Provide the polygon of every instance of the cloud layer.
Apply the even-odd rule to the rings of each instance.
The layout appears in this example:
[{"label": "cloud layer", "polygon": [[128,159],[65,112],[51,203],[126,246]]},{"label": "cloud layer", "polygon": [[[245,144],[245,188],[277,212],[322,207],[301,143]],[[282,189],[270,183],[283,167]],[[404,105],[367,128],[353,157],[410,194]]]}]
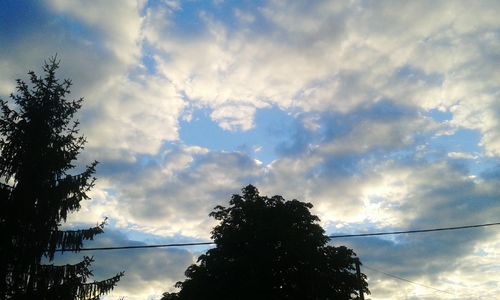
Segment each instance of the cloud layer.
[{"label": "cloud layer", "polygon": [[[88,143],[80,163],[99,159],[98,182],[89,201],[69,221],[68,226],[96,222],[107,216],[112,220],[100,243],[119,244],[207,240],[214,222],[207,216],[215,205],[226,204],[232,194],[248,183],[256,184],[263,194],[310,201],[328,233],[422,228],[496,222],[499,214],[500,118],[499,84],[500,21],[496,13],[500,8],[496,1],[422,1],[409,3],[396,1],[260,1],[256,2],[194,1],[114,1],[98,2],[55,0],[18,2],[9,0],[0,5],[0,55],[0,96],[5,99],[15,89],[14,78],[23,78],[28,69],[38,70],[42,61],[57,53],[62,62],[60,76],[74,79],[73,96],[86,98],[79,118]],[[337,241],[352,246],[368,267],[407,278],[456,295],[403,283],[366,268],[373,299],[459,299],[498,294],[498,244],[494,228],[429,235],[417,235]],[[125,296],[129,299],[156,299],[182,277],[182,272],[202,249],[171,249],[145,252],[96,253],[96,274],[101,276],[125,269],[126,277],[109,299]],[[222,129],[214,142],[203,145],[182,129],[200,122],[195,116],[201,111],[208,114],[208,121]],[[235,134],[250,138],[240,147],[232,147]],[[279,130],[265,127],[274,119],[280,122]],[[258,161],[258,152],[265,152],[269,161]]]}]

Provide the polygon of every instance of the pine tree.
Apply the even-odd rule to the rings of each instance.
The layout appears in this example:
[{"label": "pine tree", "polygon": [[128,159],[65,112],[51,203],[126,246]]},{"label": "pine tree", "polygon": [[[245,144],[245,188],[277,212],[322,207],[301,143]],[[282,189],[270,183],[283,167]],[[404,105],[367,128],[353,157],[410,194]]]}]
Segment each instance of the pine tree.
[{"label": "pine tree", "polygon": [[103,281],[86,282],[92,275],[90,268],[93,259],[87,256],[78,264],[57,266],[52,264],[42,265],[43,260],[53,261],[56,249],[78,252],[81,248],[84,240],[92,240],[94,236],[103,232],[104,223],[88,229],[65,231],[58,229],[66,219],[68,214],[79,210],[81,201],[89,198],[87,193],[94,185],[95,178],[93,176],[97,162],[90,164],[80,174],[75,174],[73,163],[85,144],[85,138],[79,135],[78,122],[73,120],[74,114],[80,109],[83,99],[69,100],[65,97],[70,93],[71,81],[67,79],[61,82],[55,76],[60,62],[54,56],[43,66],[44,76],[39,78],[33,71],[28,72],[31,85],[17,79],[17,93],[10,96],[12,101],[0,100],[0,181],[0,228],[1,237],[0,260],[0,299],[98,299],[100,295],[107,293],[112,289],[123,275],[123,272]]}]

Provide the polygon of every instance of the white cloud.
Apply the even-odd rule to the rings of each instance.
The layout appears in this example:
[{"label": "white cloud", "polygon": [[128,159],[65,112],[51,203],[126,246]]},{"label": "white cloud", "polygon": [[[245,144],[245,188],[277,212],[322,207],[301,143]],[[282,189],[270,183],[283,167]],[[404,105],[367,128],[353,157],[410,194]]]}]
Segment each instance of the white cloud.
[{"label": "white cloud", "polygon": [[[177,149],[167,150],[158,158],[149,157],[147,163],[138,161],[130,165],[125,169],[119,169],[113,173],[109,173],[100,180],[91,196],[96,197],[95,201],[86,201],[80,212],[71,217],[70,221],[101,219],[105,213],[120,228],[135,228],[142,231],[163,236],[182,235],[197,238],[208,239],[210,230],[215,221],[207,216],[216,205],[228,203],[231,194],[238,192],[244,185],[253,182],[260,173],[261,167],[256,161],[240,153],[209,152],[205,149],[197,147],[181,147]],[[136,170],[130,173],[130,169]]]},{"label": "white cloud", "polygon": [[234,105],[234,106],[229,105],[216,108],[211,114],[211,119],[219,123],[220,127],[226,130],[239,130],[243,131],[251,129],[253,126],[253,117],[255,113],[255,107],[249,106]]},{"label": "white cloud", "polygon": [[[218,152],[214,153],[198,147],[180,147],[165,151],[161,157],[144,164],[137,164],[133,174],[121,171],[107,176],[92,195],[95,206],[84,207],[76,219],[95,219],[105,211],[113,213],[109,216],[116,226],[165,237],[178,236],[205,240],[209,238],[209,231],[215,223],[207,215],[216,204],[226,205],[231,195],[248,183],[255,183],[264,195],[280,194],[289,199],[297,198],[314,204],[313,212],[318,214],[330,234],[345,230],[357,232],[363,231],[426,228],[493,222],[500,211],[494,206],[499,196],[495,182],[470,178],[464,171],[444,162],[439,164],[416,163],[410,164],[394,161],[358,161],[361,171],[348,175],[344,173],[342,165],[325,166],[334,158],[329,154],[280,159],[265,167],[242,154]],[[449,290],[453,283],[470,286],[483,284],[478,276],[474,279],[460,272],[465,265],[462,261],[477,258],[479,249],[491,253],[478,264],[484,269],[494,260],[493,247],[488,245],[494,242],[494,238],[481,229],[456,233],[455,232],[432,235],[399,236],[389,240],[373,238],[368,239],[334,241],[353,247],[366,265],[445,290]],[[370,286],[374,294],[372,299],[385,299],[424,292],[411,287],[395,293],[391,280],[365,269],[370,276]],[[136,282],[120,292],[132,295],[140,285],[148,286],[152,292],[168,290],[169,285],[159,286],[157,277],[140,278],[134,273],[130,280]],[[436,278],[453,278],[441,284],[434,284]],[[169,282],[180,280],[184,277],[178,272]],[[338,224],[342,224],[341,229],[330,231]]]},{"label": "white cloud", "polygon": [[[163,249],[120,250],[108,251],[93,251],[77,253],[65,253],[56,257],[55,264],[74,263],[80,261],[83,255],[94,257],[94,262],[91,266],[94,276],[91,280],[104,280],[124,270],[125,274],[111,293],[101,298],[110,300],[120,298],[135,300],[144,299],[158,299],[164,291],[173,290],[175,283],[183,277],[184,272],[189,265],[195,262],[194,253],[185,249],[171,248]],[[122,232],[110,229],[105,229],[105,233],[96,237],[94,241],[86,242],[85,247],[104,247],[114,245],[132,245],[137,246],[145,244],[130,239]]]},{"label": "white cloud", "polygon": [[[5,95],[12,91],[15,79],[57,51],[62,59],[61,76],[74,79],[73,95],[86,97],[81,117],[82,131],[89,140],[83,161],[103,160],[91,201],[85,202],[80,212],[69,219],[71,225],[84,221],[93,224],[108,215],[116,228],[131,229],[166,237],[179,236],[207,239],[213,222],[207,215],[216,204],[226,204],[230,196],[248,183],[254,183],[267,195],[277,194],[313,203],[325,226],[330,229],[340,224],[342,230],[352,230],[432,227],[478,223],[497,219],[498,183],[489,178],[472,178],[454,159],[484,159],[473,154],[445,149],[441,161],[431,164],[425,158],[434,145],[419,141],[422,136],[441,135],[463,129],[475,130],[481,134],[481,150],[492,159],[500,155],[500,123],[498,55],[500,49],[498,3],[455,1],[384,2],[344,1],[295,2],[269,1],[253,11],[235,9],[230,11],[239,22],[235,27],[207,11],[198,14],[199,32],[184,32],[175,16],[183,11],[184,2],[168,1],[146,6],[146,1],[119,1],[97,2],[50,0],[42,24],[29,27],[30,32],[0,48],[0,94]],[[491,267],[498,259],[496,236],[479,232],[440,235],[432,239],[425,237],[348,241],[369,265],[443,289],[498,291],[496,270]],[[242,153],[216,152],[200,147],[183,146],[179,136],[179,118],[190,119],[191,112],[182,112],[187,107],[211,109],[210,117],[225,130],[240,131],[253,129],[258,110],[275,106],[303,121],[305,138],[298,153],[282,153],[268,166]],[[105,268],[132,263],[128,278],[114,295],[143,298],[168,289],[177,280],[182,279],[180,264],[192,261],[192,255],[156,252],[106,261]],[[372,299],[423,297],[428,291],[400,285],[371,272]],[[435,109],[452,113],[451,121],[433,121],[425,113]],[[154,60],[154,70],[148,70],[141,60],[145,54]],[[384,112],[381,103],[396,111]]]},{"label": "white cloud", "polygon": [[[272,1],[260,9],[261,17],[273,24],[265,34],[253,32],[250,27],[238,32],[229,31],[226,25],[205,13],[201,19],[207,30],[191,38],[179,37],[167,27],[156,26],[154,21],[149,22],[146,38],[162,53],[158,57],[161,71],[191,100],[218,111],[233,108],[232,112],[238,112],[237,107],[258,109],[270,105],[276,105],[286,110],[321,111],[330,110],[347,113],[359,107],[383,99],[425,111],[437,108],[449,109],[453,114],[453,124],[482,132],[482,143],[488,155],[497,155],[498,149],[496,134],[498,114],[495,109],[498,73],[493,67],[497,58],[493,54],[498,47],[497,30],[500,24],[490,12],[495,10],[482,3],[471,5],[457,2],[379,3],[370,4],[357,2],[344,3],[320,2],[315,5],[297,3],[293,4]],[[253,120],[253,114],[237,114],[231,124],[224,119],[218,120],[225,129],[248,129]],[[482,18],[471,18],[479,14]]]},{"label": "white cloud", "polygon": [[354,125],[352,131],[346,135],[336,139],[329,143],[319,146],[317,151],[335,154],[367,153],[375,147],[381,147],[395,149],[415,143],[413,138],[419,134],[431,132],[432,126],[423,120],[412,120],[406,117],[403,122],[400,120],[385,122],[366,120]]},{"label": "white cloud", "polygon": [[163,142],[178,140],[178,120],[184,106],[184,102],[168,81],[160,77],[145,76],[141,78],[121,78],[99,92],[92,95],[93,99],[83,116],[89,118],[83,125],[83,129],[88,137],[88,148],[95,149],[127,150],[134,153],[157,154]]},{"label": "white cloud", "polygon": [[[99,37],[102,44],[94,46],[100,47],[104,46],[109,51],[123,64],[128,65],[134,62],[137,62],[140,54],[140,45],[141,25],[142,19],[140,16],[140,12],[145,2],[144,0],[110,1],[103,2],[97,1],[90,2],[82,0],[75,1],[61,0],[47,0],[48,4],[58,13],[68,15],[83,23],[90,28],[94,30]],[[89,43],[96,42],[90,40]]]},{"label": "white cloud", "polygon": [[479,157],[476,155],[474,155],[470,153],[460,152],[450,152],[449,154],[448,152],[448,157],[452,158],[453,159],[468,159],[468,160],[472,159],[476,159]]},{"label": "white cloud", "polygon": [[[99,154],[94,159],[100,160],[114,157],[129,160],[138,154],[152,154],[157,152],[164,141],[178,140],[178,120],[184,105],[183,100],[167,79],[149,74],[141,62],[143,17],[141,15],[144,1],[119,1],[97,2],[52,0],[47,2],[49,10],[44,18],[54,20],[40,27],[39,35],[27,35],[7,47],[2,64],[10,71],[6,78],[1,78],[3,95],[10,85],[5,82],[13,82],[15,77],[27,78],[21,74],[31,68],[40,66],[42,60],[48,58],[56,53],[61,60],[60,78],[68,78],[73,79],[72,98],[84,97],[83,109],[78,117],[82,123],[82,131],[88,139],[87,147]],[[36,53],[29,49],[37,49]]]},{"label": "white cloud", "polygon": [[235,9],[234,12],[235,17],[241,22],[244,23],[253,23],[255,20],[255,16],[250,13],[246,13],[243,11],[239,9]]}]

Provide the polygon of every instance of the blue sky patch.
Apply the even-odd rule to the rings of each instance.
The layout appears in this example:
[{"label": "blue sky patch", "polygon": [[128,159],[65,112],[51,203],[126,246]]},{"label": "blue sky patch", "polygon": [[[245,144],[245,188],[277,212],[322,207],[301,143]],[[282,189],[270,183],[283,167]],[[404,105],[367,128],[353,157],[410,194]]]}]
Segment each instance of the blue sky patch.
[{"label": "blue sky patch", "polygon": [[439,122],[443,122],[452,120],[453,116],[453,115],[451,112],[438,110],[439,109],[430,109],[425,115],[433,119],[434,121]]},{"label": "blue sky patch", "polygon": [[32,33],[35,29],[40,27],[40,24],[46,24],[48,18],[43,7],[39,5],[40,1],[34,1],[2,0],[0,3],[0,26],[2,33],[0,36],[0,41],[4,41],[1,46],[3,47]]},{"label": "blue sky patch", "polygon": [[475,130],[465,129],[458,129],[454,134],[450,135],[443,135],[434,137],[430,142],[430,146],[435,149],[445,152],[457,152],[474,153],[478,153],[482,152],[480,145],[479,146],[481,137],[479,132]]},{"label": "blue sky patch", "polygon": [[[196,110],[190,122],[182,121],[180,125],[180,138],[182,142],[188,145],[195,145],[207,148],[213,151],[236,151],[245,153],[261,161],[266,164],[277,158],[279,153],[284,152],[284,148],[289,149],[294,147],[295,136],[297,132],[297,120],[277,107],[267,109],[261,109],[256,112],[254,128],[244,132],[239,131],[235,132],[225,130],[220,127],[210,117],[210,111],[206,109]],[[288,148],[282,145],[291,145]]]}]

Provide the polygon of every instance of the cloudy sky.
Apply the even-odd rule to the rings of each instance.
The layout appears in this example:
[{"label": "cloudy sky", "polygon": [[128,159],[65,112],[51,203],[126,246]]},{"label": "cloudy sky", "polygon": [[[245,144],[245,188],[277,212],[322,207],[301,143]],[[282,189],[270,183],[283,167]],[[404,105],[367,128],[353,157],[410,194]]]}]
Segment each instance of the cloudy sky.
[{"label": "cloudy sky", "polygon": [[[207,215],[215,205],[224,204],[247,183],[255,184],[264,195],[279,195],[312,203],[328,234],[371,232],[467,225],[500,221],[500,22],[498,1],[227,1],[122,0],[110,1],[61,0],[31,1],[4,0],[0,2],[0,97],[6,99],[15,88],[15,78],[25,78],[28,70],[39,71],[43,61],[56,53],[61,60],[60,77],[73,79],[72,96],[86,98],[79,116],[81,131],[89,140],[78,164],[99,160],[97,185],[79,213],[72,215],[67,226],[88,226],[109,217],[108,230],[90,245],[132,245],[209,240],[213,221]],[[373,299],[494,299],[500,292],[500,229],[490,228],[427,234],[333,240],[353,248],[366,267]],[[103,279],[125,269],[126,275],[108,299],[157,299],[183,277],[184,270],[206,247],[95,252],[95,277]],[[371,269],[378,270],[442,290],[442,292],[394,279]],[[84,254],[61,256],[57,262],[78,261]]]}]

